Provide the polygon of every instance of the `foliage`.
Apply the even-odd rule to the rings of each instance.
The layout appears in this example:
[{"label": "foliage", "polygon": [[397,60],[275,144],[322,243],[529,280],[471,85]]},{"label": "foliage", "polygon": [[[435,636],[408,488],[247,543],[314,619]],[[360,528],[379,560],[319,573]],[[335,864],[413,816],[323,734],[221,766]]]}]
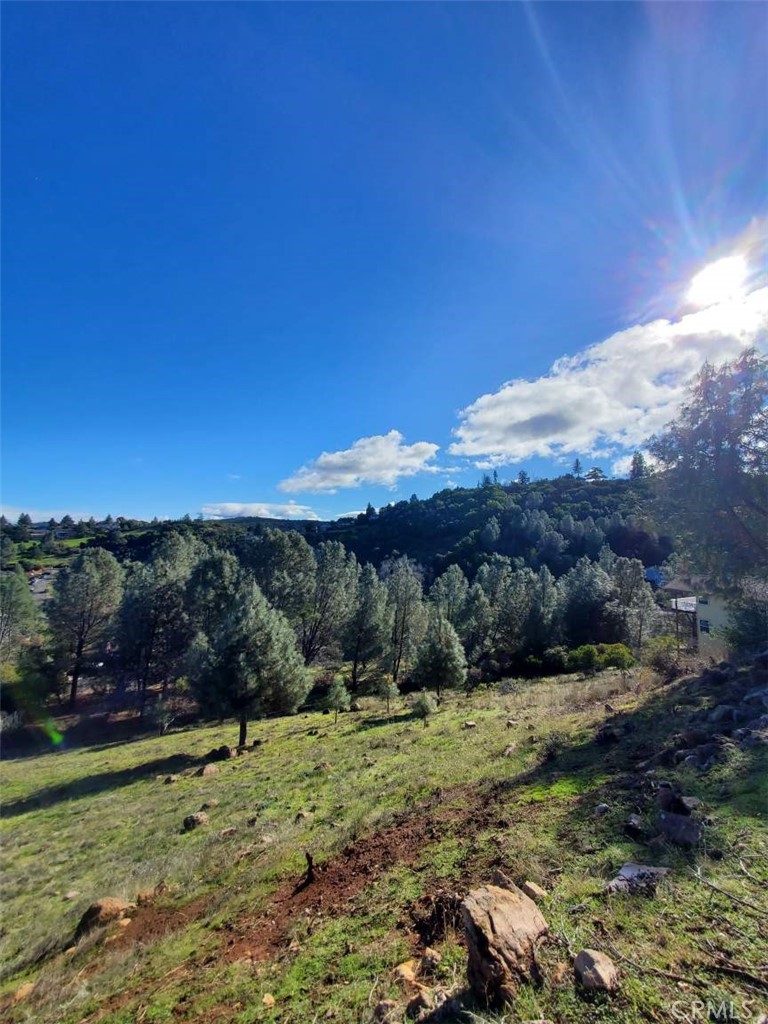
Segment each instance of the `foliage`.
[{"label": "foliage", "polygon": [[320,543],[316,553],[316,570],[308,604],[300,617],[300,644],[305,663],[309,665],[317,659],[320,654],[338,647],[341,643],[351,613],[357,578],[357,562],[353,554],[348,554],[343,545],[337,541]]},{"label": "foliage", "polygon": [[643,650],[643,662],[662,674],[669,677],[676,669],[679,655],[679,644],[674,636],[663,635],[651,639],[646,644]]},{"label": "foliage", "polygon": [[426,626],[426,615],[423,602],[423,591],[421,577],[416,567],[406,556],[382,566],[382,571],[388,591],[388,602],[392,625],[389,646],[389,661],[392,678],[397,683],[401,672],[409,668],[419,648]]},{"label": "foliage", "polygon": [[467,665],[464,651],[456,631],[448,620],[438,611],[434,611],[431,615],[425,639],[419,651],[413,673],[413,681],[422,688],[435,687],[439,700],[442,689],[457,689],[465,684],[467,676]]},{"label": "foliage", "polygon": [[343,638],[345,655],[351,663],[351,688],[354,693],[365,683],[369,667],[378,664],[384,655],[388,639],[391,634],[392,626],[386,585],[379,578],[373,566],[368,564],[361,568],[355,564],[356,585],[352,610],[345,627]]},{"label": "foliage", "polygon": [[425,691],[422,691],[413,702],[412,709],[414,716],[423,720],[425,728],[427,726],[429,717],[434,714],[437,708],[436,702],[432,696]]},{"label": "foliage", "polygon": [[293,713],[305,697],[309,688],[309,676],[295,642],[295,637],[288,621],[282,613],[271,607],[255,583],[243,581],[239,586],[231,607],[211,638],[199,637],[191,682],[205,711],[237,716],[240,724],[240,746],[246,742],[248,717],[256,714]]},{"label": "foliage", "polygon": [[330,710],[334,711],[335,715],[334,721],[338,723],[338,715],[339,711],[348,711],[350,707],[351,701],[350,695],[341,677],[337,676],[332,680],[327,692],[325,700],[325,706]]},{"label": "foliage", "polygon": [[26,579],[21,571],[2,571],[0,575],[0,663],[9,663],[14,660],[24,640],[38,627],[40,619]]},{"label": "foliage", "polygon": [[666,515],[674,526],[696,568],[727,584],[747,573],[768,574],[768,360],[751,348],[732,362],[716,367],[706,364],[691,387],[687,404],[663,433],[651,439],[649,449],[660,465],[659,488]]},{"label": "foliage", "polygon": [[78,683],[86,658],[105,638],[120,604],[123,592],[123,571],[113,555],[103,549],[90,549],[81,552],[68,567],[61,571],[57,578],[48,614],[55,645],[68,661],[71,676],[70,705],[75,706]]}]

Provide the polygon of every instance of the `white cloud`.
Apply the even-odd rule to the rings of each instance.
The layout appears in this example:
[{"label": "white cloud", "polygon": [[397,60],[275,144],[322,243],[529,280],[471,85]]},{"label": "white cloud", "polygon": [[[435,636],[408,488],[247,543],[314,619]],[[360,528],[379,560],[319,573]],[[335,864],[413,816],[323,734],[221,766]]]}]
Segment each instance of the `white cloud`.
[{"label": "white cloud", "polygon": [[227,479],[235,481],[241,480],[242,476],[239,474],[234,473],[231,473],[227,474]]},{"label": "white cloud", "polygon": [[366,510],[358,510],[356,511],[351,511],[340,514],[337,519],[355,518],[360,515],[365,513]]},{"label": "white cloud", "polygon": [[324,452],[316,459],[279,484],[278,488],[285,492],[325,492],[334,493],[337,489],[357,487],[363,484],[376,484],[393,487],[400,478],[412,476],[422,472],[439,472],[439,468],[431,464],[439,449],[438,444],[422,441],[406,446],[402,433],[391,429],[387,434],[362,438],[354,442],[351,448],[334,452]]},{"label": "white cloud", "polygon": [[534,456],[554,458],[569,454],[586,454],[603,457],[617,456],[640,445],[647,437],[665,426],[679,411],[688,383],[705,361],[717,364],[733,358],[752,344],[765,349],[768,335],[768,287],[761,287],[739,301],[725,303],[683,316],[677,321],[661,319],[621,331],[578,355],[557,360],[546,375],[534,380],[514,380],[503,384],[497,392],[486,394],[460,412],[460,425],[453,431],[457,439],[450,447],[450,453],[475,458],[480,468],[517,462]]},{"label": "white cloud", "polygon": [[242,503],[213,503],[204,505],[201,510],[203,515],[212,518],[255,517],[286,519],[297,519],[318,520],[319,516],[310,506],[299,504],[293,501],[284,504],[264,502]]}]

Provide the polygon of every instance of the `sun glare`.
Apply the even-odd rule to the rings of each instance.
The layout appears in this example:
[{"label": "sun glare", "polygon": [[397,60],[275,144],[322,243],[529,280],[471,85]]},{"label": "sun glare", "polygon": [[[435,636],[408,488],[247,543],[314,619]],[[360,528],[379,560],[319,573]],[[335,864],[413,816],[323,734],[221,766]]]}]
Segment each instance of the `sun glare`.
[{"label": "sun glare", "polygon": [[744,257],[739,254],[720,259],[704,267],[692,280],[687,295],[688,302],[699,307],[706,307],[738,298],[744,295],[748,268]]}]

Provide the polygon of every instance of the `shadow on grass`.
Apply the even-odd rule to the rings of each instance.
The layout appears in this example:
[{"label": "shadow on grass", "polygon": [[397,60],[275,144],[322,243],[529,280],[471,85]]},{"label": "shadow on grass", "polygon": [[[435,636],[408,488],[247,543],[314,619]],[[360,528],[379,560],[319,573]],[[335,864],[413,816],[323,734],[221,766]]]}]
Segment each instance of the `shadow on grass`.
[{"label": "shadow on grass", "polygon": [[4,802],[2,808],[2,816],[6,818],[14,817],[36,810],[44,809],[64,801],[75,800],[128,786],[149,776],[173,774],[201,763],[201,758],[185,753],[180,753],[157,759],[127,769],[105,772],[74,780],[65,784],[48,786],[25,798],[13,801]]},{"label": "shadow on grass", "polygon": [[363,730],[385,726],[415,722],[421,720],[411,711],[389,716],[381,716],[365,719],[359,722],[358,729]]}]

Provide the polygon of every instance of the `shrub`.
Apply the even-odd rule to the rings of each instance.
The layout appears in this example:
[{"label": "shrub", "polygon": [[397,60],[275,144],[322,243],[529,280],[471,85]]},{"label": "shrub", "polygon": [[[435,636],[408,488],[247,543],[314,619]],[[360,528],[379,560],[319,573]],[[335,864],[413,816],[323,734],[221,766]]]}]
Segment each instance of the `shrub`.
[{"label": "shrub", "polygon": [[566,672],[568,668],[568,663],[569,653],[566,647],[562,646],[555,646],[544,651],[542,658],[544,668],[547,673],[558,674]]},{"label": "shrub", "polygon": [[543,762],[549,762],[556,759],[566,746],[568,738],[565,732],[558,730],[553,730],[544,739],[541,748],[541,757]]},{"label": "shrub", "polygon": [[604,644],[598,645],[598,651],[600,658],[600,666],[603,668],[616,668],[622,671],[626,671],[635,664],[635,659],[630,649],[624,644],[619,643],[615,644]]},{"label": "shrub", "polygon": [[671,675],[676,671],[678,662],[678,642],[674,636],[659,636],[648,641],[643,650],[643,662],[664,675]]},{"label": "shrub", "polygon": [[568,660],[569,669],[580,671],[590,675],[596,673],[601,666],[600,660],[600,655],[597,648],[594,645],[588,644],[575,649],[569,653]]},{"label": "shrub", "polygon": [[416,717],[422,719],[426,728],[429,718],[436,711],[436,704],[433,698],[426,691],[422,691],[416,699],[413,705],[413,712]]}]

